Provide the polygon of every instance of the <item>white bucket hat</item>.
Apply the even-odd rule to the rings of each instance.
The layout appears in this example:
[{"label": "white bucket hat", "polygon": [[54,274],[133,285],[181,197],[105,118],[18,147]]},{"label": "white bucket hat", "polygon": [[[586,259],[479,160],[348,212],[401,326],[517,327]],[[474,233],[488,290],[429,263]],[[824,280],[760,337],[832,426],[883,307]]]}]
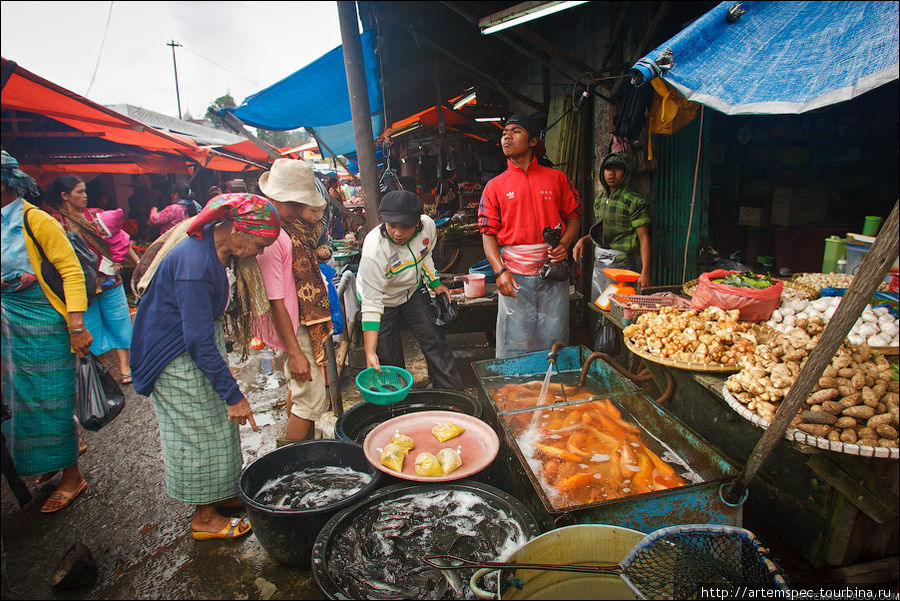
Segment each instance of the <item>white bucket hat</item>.
[{"label": "white bucket hat", "polygon": [[260,190],[269,198],[276,201],[306,204],[313,207],[324,207],[327,201],[317,190],[315,186],[315,176],[312,168],[306,161],[290,159],[276,159],[273,164],[271,169],[260,177],[258,183]]}]

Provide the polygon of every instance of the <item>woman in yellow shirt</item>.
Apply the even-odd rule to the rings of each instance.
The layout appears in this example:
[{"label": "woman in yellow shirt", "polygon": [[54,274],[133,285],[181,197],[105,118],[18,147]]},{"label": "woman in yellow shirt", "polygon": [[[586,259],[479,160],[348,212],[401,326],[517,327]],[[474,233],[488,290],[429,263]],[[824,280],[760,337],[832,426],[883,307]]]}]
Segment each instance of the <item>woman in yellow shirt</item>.
[{"label": "woman in yellow shirt", "polygon": [[[63,476],[57,489],[42,506],[41,513],[55,512],[69,505],[87,486],[78,468],[78,438],[73,414],[75,410],[75,362],[72,351],[83,357],[90,347],[93,338],[84,325],[83,316],[87,306],[84,274],[63,229],[57,221],[25,200],[23,196],[39,194],[34,180],[18,168],[18,162],[2,150],[2,189],[0,195],[2,202],[2,292],[0,296],[0,326],[2,330],[2,400],[13,416],[2,425],[17,472],[26,476],[62,470]],[[41,277],[41,256],[35,241],[63,278],[64,299],[57,296]],[[34,240],[23,231],[26,218]]]}]

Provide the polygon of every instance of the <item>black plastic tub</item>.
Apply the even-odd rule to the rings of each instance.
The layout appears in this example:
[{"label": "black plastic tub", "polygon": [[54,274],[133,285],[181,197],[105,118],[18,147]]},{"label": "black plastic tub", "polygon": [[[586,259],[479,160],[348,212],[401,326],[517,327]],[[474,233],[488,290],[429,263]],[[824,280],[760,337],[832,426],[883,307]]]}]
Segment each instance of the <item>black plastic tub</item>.
[{"label": "black plastic tub", "polygon": [[[519,524],[528,540],[541,534],[540,527],[526,507],[515,498],[501,490],[485,484],[471,480],[462,480],[455,482],[428,484],[417,484],[403,483],[384,487],[351,507],[347,507],[336,514],[322,527],[316,539],[312,554],[312,569],[314,577],[322,593],[329,599],[353,599],[353,595],[332,579],[328,572],[328,564],[333,542],[339,535],[354,524],[358,517],[371,507],[386,501],[394,501],[406,495],[437,490],[454,490],[472,493],[480,497],[495,509],[503,510]],[[420,558],[410,558],[409,564],[410,568],[416,568],[420,563]],[[467,577],[462,580],[468,589]]]},{"label": "black plastic tub", "polygon": [[[361,445],[351,442],[335,440],[317,440],[288,445],[260,457],[244,468],[240,477],[238,491],[239,498],[246,505],[253,531],[261,545],[274,560],[283,565],[306,568],[310,565],[312,547],[320,530],[334,514],[366,497],[383,485],[383,474],[369,463],[365,456]],[[312,466],[318,467],[329,466],[352,468],[357,471],[370,474],[373,478],[364,488],[340,501],[319,508],[302,510],[277,509],[255,502],[253,498],[267,481]]]},{"label": "black plastic tub", "polygon": [[381,406],[365,402],[359,403],[345,412],[336,422],[335,433],[339,439],[356,442],[362,444],[367,434],[378,425],[396,416],[420,411],[439,410],[460,412],[480,419],[482,415],[482,407],[478,400],[468,395],[454,391],[439,389],[412,389],[404,400],[391,405]]}]

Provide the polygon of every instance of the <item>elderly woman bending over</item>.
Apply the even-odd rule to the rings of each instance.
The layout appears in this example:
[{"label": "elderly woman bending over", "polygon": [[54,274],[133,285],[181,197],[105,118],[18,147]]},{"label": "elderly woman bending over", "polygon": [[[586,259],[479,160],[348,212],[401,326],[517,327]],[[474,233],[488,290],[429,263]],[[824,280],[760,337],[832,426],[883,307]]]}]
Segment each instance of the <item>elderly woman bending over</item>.
[{"label": "elderly woman bending over", "polygon": [[[252,529],[247,520],[227,520],[217,508],[237,502],[233,498],[242,463],[238,426],[248,422],[256,430],[251,408],[227,366],[223,322],[226,309],[248,305],[241,295],[254,286],[233,286],[247,262],[274,242],[280,230],[278,213],[266,199],[252,194],[224,194],[215,198],[191,221],[186,238],[173,247],[158,264],[137,310],[131,349],[131,365],[136,391],[150,397],[158,417],[168,494],[174,498],[197,507],[190,524],[194,540],[241,537]],[[254,259],[252,266],[262,282]]]}]

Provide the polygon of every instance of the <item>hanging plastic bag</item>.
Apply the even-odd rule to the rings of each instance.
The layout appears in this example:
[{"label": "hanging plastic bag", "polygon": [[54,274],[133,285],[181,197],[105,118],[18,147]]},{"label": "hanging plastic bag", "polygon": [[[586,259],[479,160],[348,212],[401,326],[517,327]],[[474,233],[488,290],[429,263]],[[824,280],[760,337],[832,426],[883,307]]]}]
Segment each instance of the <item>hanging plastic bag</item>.
[{"label": "hanging plastic bag", "polygon": [[455,319],[458,313],[458,303],[449,299],[447,295],[438,293],[431,301],[435,313],[434,322],[436,326],[443,326]]},{"label": "hanging plastic bag", "polygon": [[691,305],[692,309],[701,310],[710,306],[717,306],[725,310],[740,309],[740,319],[744,321],[764,321],[770,318],[773,312],[780,304],[780,299],[783,288],[783,283],[779,281],[772,285],[762,289],[738,287],[712,281],[712,280],[740,272],[724,270],[714,270],[700,275],[698,285],[692,296]]},{"label": "hanging plastic bag", "polygon": [[83,428],[93,431],[97,431],[112,421],[121,411],[125,405],[125,396],[115,379],[93,354],[89,353],[84,357],[77,359],[76,405],[76,417]]},{"label": "hanging plastic bag", "polygon": [[[552,263],[548,257],[540,270],[540,276],[545,279],[553,281],[564,281],[569,279],[569,263],[568,259]],[[562,236],[562,224],[558,224],[556,227],[552,228],[545,226],[542,233],[543,239],[551,248],[555,248],[560,244]]]}]

